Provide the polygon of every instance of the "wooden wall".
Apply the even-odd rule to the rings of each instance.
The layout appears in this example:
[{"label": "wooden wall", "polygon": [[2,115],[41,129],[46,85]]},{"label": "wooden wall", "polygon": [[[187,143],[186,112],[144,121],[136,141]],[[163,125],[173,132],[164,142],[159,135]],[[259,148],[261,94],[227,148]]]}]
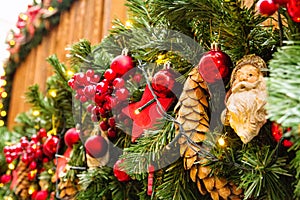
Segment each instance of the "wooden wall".
[{"label": "wooden wall", "polygon": [[120,19],[124,22],[127,16],[125,5],[125,0],[76,0],[69,11],[62,13],[61,19],[59,25],[50,31],[48,35],[44,37],[42,43],[36,48],[32,49],[32,50],[26,59],[19,67],[16,72],[14,77],[8,116],[7,126],[11,129],[14,124],[15,117],[20,113],[28,110],[31,107],[25,103],[24,93],[26,92],[28,87],[36,83],[39,84],[41,89],[45,91],[46,80],[53,72],[52,68],[46,61],[47,57],[53,54],[57,55],[61,62],[66,62],[66,47],[83,38],[88,39],[94,45],[99,43],[104,36],[108,34],[108,32],[112,25],[111,21],[116,18]]}]

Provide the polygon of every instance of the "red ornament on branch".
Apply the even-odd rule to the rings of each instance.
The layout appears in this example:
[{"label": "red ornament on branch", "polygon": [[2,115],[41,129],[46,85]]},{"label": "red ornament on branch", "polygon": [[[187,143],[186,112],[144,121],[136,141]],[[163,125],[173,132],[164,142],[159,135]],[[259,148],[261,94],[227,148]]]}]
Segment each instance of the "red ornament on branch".
[{"label": "red ornament on branch", "polygon": [[90,156],[94,158],[98,158],[104,156],[106,153],[108,149],[108,144],[104,137],[103,137],[100,135],[96,135],[89,137],[85,143],[86,153]]},{"label": "red ornament on branch", "polygon": [[217,43],[213,42],[211,46],[211,50],[208,52],[204,53],[199,63],[198,68],[199,72],[203,78],[207,83],[214,83],[218,81],[223,79],[224,82],[227,83],[229,79],[230,75],[230,69],[233,65],[231,60],[229,56],[225,53],[221,51]]},{"label": "red ornament on branch", "polygon": [[130,176],[120,167],[120,164],[124,162],[124,159],[120,159],[122,160],[119,160],[114,164],[113,169],[114,176],[121,182],[125,182],[130,180]]},{"label": "red ornament on branch", "polygon": [[128,51],[129,50],[125,49],[122,52],[122,54],[114,58],[111,63],[110,67],[118,76],[122,76],[123,75],[127,72],[134,67],[134,65],[133,61],[131,57],[127,55]]},{"label": "red ornament on branch", "polygon": [[272,15],[278,10],[279,6],[278,4],[273,1],[275,0],[259,0],[256,5],[257,5],[258,11],[261,15],[267,16],[271,16]]},{"label": "red ornament on branch", "polygon": [[64,136],[64,140],[66,145],[71,148],[72,148],[74,144],[76,144],[80,139],[79,132],[80,131],[75,128],[69,128],[71,129],[67,130]]},{"label": "red ornament on branch", "polygon": [[[272,122],[271,129],[273,137],[278,143],[281,139],[284,131],[280,124],[278,124],[274,122]],[[294,144],[292,142],[286,139],[284,139],[282,144],[284,144],[282,145],[286,147],[290,147]],[[286,130],[289,131],[289,129]]]}]

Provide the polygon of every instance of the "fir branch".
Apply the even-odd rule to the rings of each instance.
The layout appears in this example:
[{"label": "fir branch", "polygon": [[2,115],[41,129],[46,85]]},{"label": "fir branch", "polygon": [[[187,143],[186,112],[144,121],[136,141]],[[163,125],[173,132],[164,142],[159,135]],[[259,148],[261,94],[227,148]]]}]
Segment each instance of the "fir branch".
[{"label": "fir branch", "polygon": [[173,163],[168,167],[164,169],[165,171],[161,185],[156,186],[156,191],[155,196],[159,199],[167,199],[178,200],[187,199],[191,200],[196,199],[203,199],[203,196],[200,196],[200,194],[195,192],[196,189],[194,183],[190,182],[189,175],[183,167],[182,160],[183,159],[178,159],[177,161]]}]

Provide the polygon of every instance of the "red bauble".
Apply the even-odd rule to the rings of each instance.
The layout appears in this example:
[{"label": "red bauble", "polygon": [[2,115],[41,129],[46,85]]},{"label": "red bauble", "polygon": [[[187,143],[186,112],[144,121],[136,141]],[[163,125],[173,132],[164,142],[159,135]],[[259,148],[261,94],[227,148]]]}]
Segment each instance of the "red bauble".
[{"label": "red bauble", "polygon": [[124,162],[124,159],[120,159],[122,160],[119,160],[114,164],[113,169],[114,176],[121,182],[129,181],[130,180],[130,176],[122,169],[120,168],[120,164]]},{"label": "red bauble", "polygon": [[0,178],[0,182],[4,184],[9,183],[12,179],[11,175],[3,174]]},{"label": "red bauble", "polygon": [[35,196],[34,200],[46,200],[48,196],[48,191],[46,190],[41,190],[43,191],[38,191],[36,195]]},{"label": "red bauble", "polygon": [[225,53],[220,50],[217,43],[212,43],[211,50],[203,55],[199,63],[198,68],[199,72],[203,78],[207,83],[214,83],[218,81],[223,79],[223,80],[226,84],[228,80],[229,82],[230,73],[230,69],[233,65],[231,60],[229,56]]},{"label": "red bauble", "polygon": [[160,71],[159,71],[153,76],[151,86],[152,84],[152,88],[156,91],[156,95],[157,95],[160,97],[166,97],[173,93],[171,91],[174,85],[175,81],[174,76],[170,71],[166,70],[162,70]]},{"label": "red bauble", "polygon": [[259,0],[257,3],[258,12],[262,15],[269,16],[273,15],[278,9],[279,7],[279,5],[273,2],[275,1],[271,0]]},{"label": "red bauble", "polygon": [[[273,122],[271,126],[271,129],[273,137],[275,140],[275,141],[279,142],[282,137],[284,131],[280,124],[278,124],[274,122]],[[290,147],[294,144],[292,142],[286,139],[284,139],[282,144],[284,144],[282,145],[286,147]]]},{"label": "red bauble", "polygon": [[103,137],[99,135],[96,135],[89,137],[85,143],[86,153],[90,156],[96,158],[97,158],[101,157],[105,155],[108,149],[108,144],[104,137]]},{"label": "red bauble", "polygon": [[66,145],[71,148],[72,148],[74,144],[76,144],[80,139],[79,132],[80,131],[75,128],[69,128],[71,129],[67,130],[64,136],[64,140]]},{"label": "red bauble", "polygon": [[43,145],[43,151],[45,155],[51,158],[57,151],[57,147],[59,140],[60,139],[56,136],[51,136],[49,137],[48,137]]},{"label": "red bauble", "polygon": [[112,60],[112,61],[110,68],[119,75],[121,76],[125,74],[127,72],[134,67],[134,65],[133,61],[131,57],[126,55],[120,55],[116,57]]},{"label": "red bauble", "polygon": [[293,21],[299,23],[300,21],[300,1],[298,0],[289,0],[289,2],[287,4],[287,11]]}]

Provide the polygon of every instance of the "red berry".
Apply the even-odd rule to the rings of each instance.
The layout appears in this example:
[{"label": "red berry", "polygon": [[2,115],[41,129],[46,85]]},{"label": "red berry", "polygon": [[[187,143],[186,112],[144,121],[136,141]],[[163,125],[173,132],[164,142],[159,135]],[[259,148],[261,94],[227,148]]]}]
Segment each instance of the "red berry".
[{"label": "red berry", "polygon": [[274,14],[278,9],[278,4],[275,4],[273,0],[259,0],[257,3],[258,11],[261,15],[270,16]]},{"label": "red berry", "polygon": [[124,159],[120,159],[122,160],[119,160],[114,164],[113,169],[114,176],[120,181],[123,182],[128,181],[130,180],[130,176],[122,169],[121,170],[120,164],[124,162]]},{"label": "red berry", "polygon": [[86,76],[90,77],[91,79],[94,75],[94,70],[90,69],[89,68],[86,72]]},{"label": "red berry", "polygon": [[113,71],[114,71],[119,75],[121,76],[125,74],[127,72],[134,67],[133,61],[131,57],[129,56],[124,55],[120,55],[116,57],[112,60],[110,67]]},{"label": "red berry", "polygon": [[99,124],[100,129],[103,131],[107,131],[109,127],[109,126],[107,122],[108,121],[101,121]]},{"label": "red berry", "polygon": [[74,76],[76,76],[75,81],[80,85],[87,85],[88,83],[87,77],[84,73],[80,72],[81,73],[78,73]]},{"label": "red berry", "polygon": [[20,142],[22,147],[25,148],[29,145],[29,144],[28,140],[23,140]]},{"label": "red berry", "polygon": [[107,132],[107,136],[110,138],[115,138],[116,136],[116,130],[112,128],[109,128]]},{"label": "red berry", "polygon": [[125,82],[123,78],[115,78],[115,80],[113,82],[113,86],[116,88],[123,88],[125,86]]},{"label": "red berry", "polygon": [[48,157],[52,157],[56,152],[57,151],[57,147],[59,140],[60,139],[56,136],[50,136],[50,138],[49,136],[43,145],[43,151]]},{"label": "red berry", "polygon": [[91,113],[94,106],[93,104],[89,104],[86,109],[87,109],[88,112]]},{"label": "red berry", "polygon": [[27,153],[23,153],[22,157],[21,158],[22,162],[27,164],[29,159],[28,160],[28,156]]},{"label": "red berry", "polygon": [[115,119],[114,117],[110,117],[108,120],[108,122],[109,126],[114,127],[115,127],[116,124]]},{"label": "red berry", "polygon": [[100,80],[100,76],[96,74],[92,77],[91,76],[91,81],[95,83],[98,83]]},{"label": "red berry", "polygon": [[74,83],[75,81],[72,77],[69,81],[68,79],[68,84],[73,90],[74,88]]},{"label": "red berry", "polygon": [[140,83],[141,79],[142,79],[142,75],[140,74],[135,74],[133,77],[133,81],[137,82],[135,83]]},{"label": "red berry", "polygon": [[105,80],[106,79],[109,81],[113,81],[115,78],[117,74],[116,73],[113,69],[107,69],[104,73]]},{"label": "red berry", "polygon": [[117,99],[117,100],[122,101],[123,101],[127,99],[129,95],[129,91],[125,88],[119,88],[121,89],[117,89],[115,93],[115,95]]},{"label": "red berry", "polygon": [[300,21],[300,4],[299,0],[289,0],[287,4],[287,11],[289,15],[294,22],[299,23]]},{"label": "red berry", "polygon": [[92,85],[87,85],[89,86],[86,86],[83,90],[84,95],[88,98],[91,99],[94,97],[96,91],[96,87]]},{"label": "red berry", "polygon": [[34,161],[32,161],[29,166],[30,169],[32,170],[36,169],[37,165],[38,164]]},{"label": "red berry", "polygon": [[100,93],[101,94],[105,94],[103,93],[107,92],[108,88],[108,83],[103,81],[102,81],[96,85],[96,92]]},{"label": "red berry", "polygon": [[7,156],[6,159],[6,161],[8,164],[12,162],[13,160],[14,159],[10,156]]},{"label": "red berry", "polygon": [[45,128],[41,128],[38,132],[38,134],[37,134],[39,138],[42,138],[47,137],[47,132]]},{"label": "red berry", "polygon": [[5,146],[3,149],[4,154],[5,153],[10,152],[10,147],[9,146]]},{"label": "red berry", "polygon": [[79,100],[80,100],[80,102],[84,103],[88,101],[87,97],[85,96],[81,96]]},{"label": "red berry", "polygon": [[35,134],[34,133],[31,137],[31,141],[34,141],[32,142],[37,143],[39,140],[38,136]]},{"label": "red berry", "polygon": [[98,135],[94,135],[94,136],[89,137],[85,143],[86,153],[92,157],[97,158],[104,156],[107,151],[108,147],[108,143],[107,142],[102,136]]}]

